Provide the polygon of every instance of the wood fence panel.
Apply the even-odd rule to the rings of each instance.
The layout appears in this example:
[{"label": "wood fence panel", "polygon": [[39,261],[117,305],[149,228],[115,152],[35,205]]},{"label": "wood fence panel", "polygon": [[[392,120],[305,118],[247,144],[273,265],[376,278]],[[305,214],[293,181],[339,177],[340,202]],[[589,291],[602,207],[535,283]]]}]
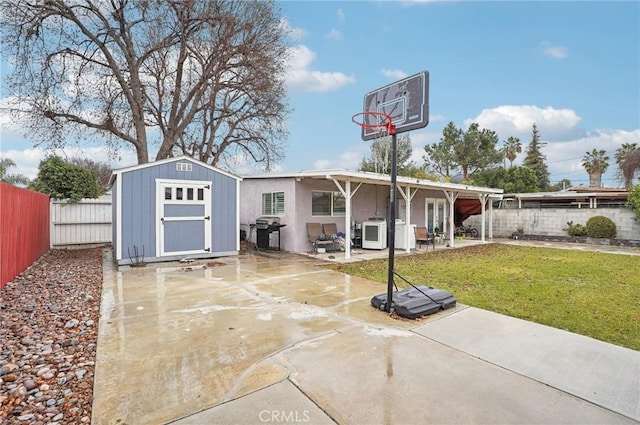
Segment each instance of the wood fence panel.
[{"label": "wood fence panel", "polygon": [[76,245],[110,243],[112,238],[111,229],[111,195],[106,195],[96,199],[84,199],[76,203],[69,204],[64,201],[51,200],[51,247],[58,247]]},{"label": "wood fence panel", "polygon": [[50,220],[49,211],[49,196],[44,194],[16,187],[0,182],[0,287],[2,287],[29,266],[49,249]]}]

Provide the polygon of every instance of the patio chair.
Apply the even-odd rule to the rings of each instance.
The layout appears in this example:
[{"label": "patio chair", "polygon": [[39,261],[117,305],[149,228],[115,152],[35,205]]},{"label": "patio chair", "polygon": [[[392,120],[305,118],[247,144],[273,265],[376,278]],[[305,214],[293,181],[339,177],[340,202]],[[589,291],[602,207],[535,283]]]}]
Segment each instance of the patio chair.
[{"label": "patio chair", "polygon": [[338,238],[338,229],[336,223],[326,223],[322,225],[323,230],[323,234],[328,238],[332,239],[334,243],[332,248],[335,252],[340,249],[340,242]]},{"label": "patio chair", "polygon": [[415,231],[416,245],[421,248],[423,244],[427,243],[427,251],[429,243],[433,244],[433,248],[435,251],[435,240],[433,234],[429,234],[427,227],[415,227]]},{"label": "patio chair", "polygon": [[330,236],[323,233],[321,223],[306,223],[308,240],[312,245],[317,253],[319,248],[323,248],[326,250],[334,250],[334,240]]}]

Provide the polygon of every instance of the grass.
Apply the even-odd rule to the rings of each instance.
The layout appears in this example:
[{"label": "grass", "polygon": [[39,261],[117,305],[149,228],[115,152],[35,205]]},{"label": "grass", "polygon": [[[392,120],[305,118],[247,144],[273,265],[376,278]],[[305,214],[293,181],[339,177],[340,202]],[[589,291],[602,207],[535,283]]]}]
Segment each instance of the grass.
[{"label": "grass", "polygon": [[[451,291],[460,303],[563,329],[636,350],[640,350],[640,256],[622,255],[559,249],[490,244],[457,249],[395,258],[395,271],[416,285],[427,285]],[[387,260],[375,260],[366,262],[335,265],[336,270],[381,282],[380,292],[386,292]],[[395,280],[400,289],[409,286],[400,279]]]}]

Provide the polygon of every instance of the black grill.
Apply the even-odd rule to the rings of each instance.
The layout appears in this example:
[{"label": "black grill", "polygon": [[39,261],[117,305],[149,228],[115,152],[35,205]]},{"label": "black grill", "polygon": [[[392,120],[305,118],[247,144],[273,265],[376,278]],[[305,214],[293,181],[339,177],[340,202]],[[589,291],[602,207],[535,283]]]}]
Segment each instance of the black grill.
[{"label": "black grill", "polygon": [[[256,230],[256,244],[258,249],[275,249],[280,250],[281,245],[280,242],[281,238],[280,233],[280,229],[286,225],[280,223],[279,217],[261,217],[256,220],[255,224]],[[270,233],[278,233],[278,247],[271,247],[270,242]]]}]

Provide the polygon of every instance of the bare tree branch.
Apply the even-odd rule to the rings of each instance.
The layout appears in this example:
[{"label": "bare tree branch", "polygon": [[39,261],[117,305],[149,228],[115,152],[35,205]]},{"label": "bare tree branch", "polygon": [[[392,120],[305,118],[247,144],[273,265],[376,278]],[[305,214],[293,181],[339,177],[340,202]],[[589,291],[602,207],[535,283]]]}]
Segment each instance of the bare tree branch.
[{"label": "bare tree branch", "polygon": [[139,164],[149,161],[150,138],[160,139],[156,160],[181,153],[194,155],[201,160],[215,165],[237,155],[244,155],[268,167],[282,157],[286,132],[283,124],[289,111],[285,101],[284,74],[287,49],[286,34],[274,1],[210,0],[112,0],[104,2],[85,0],[0,0],[2,42],[12,59],[13,71],[7,80],[8,92],[19,100],[13,111],[29,119],[30,136],[51,145],[63,145],[71,135],[117,146],[119,140],[136,148]]}]

